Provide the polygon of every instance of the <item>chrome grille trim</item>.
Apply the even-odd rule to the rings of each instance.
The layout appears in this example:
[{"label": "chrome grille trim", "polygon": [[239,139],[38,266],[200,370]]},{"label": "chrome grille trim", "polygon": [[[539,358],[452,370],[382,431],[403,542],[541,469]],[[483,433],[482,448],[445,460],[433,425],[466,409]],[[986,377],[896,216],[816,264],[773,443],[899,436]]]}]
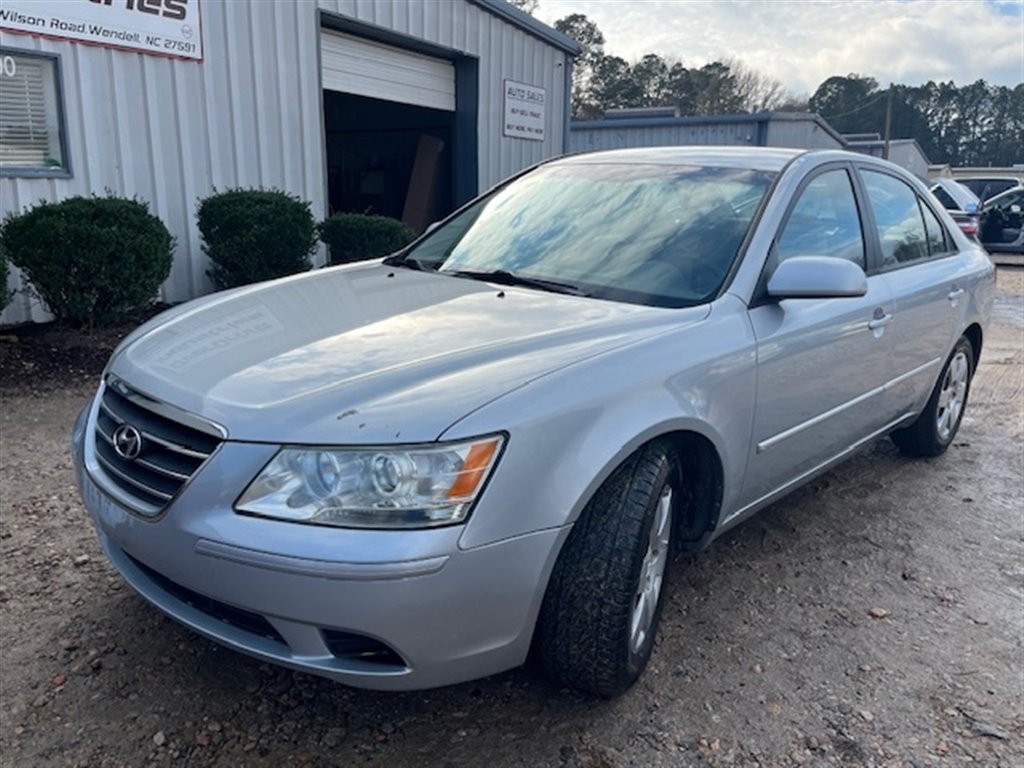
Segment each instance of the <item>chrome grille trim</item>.
[{"label": "chrome grille trim", "polygon": [[[166,440],[144,429],[139,429],[142,436],[155,443],[176,453],[193,458],[202,459],[207,459],[211,452],[203,452],[190,449]],[[126,419],[120,416],[111,410],[105,401],[101,401],[100,406],[103,411],[114,421],[118,424],[126,423]],[[103,436],[112,444],[112,437],[103,432]]]},{"label": "chrome grille trim", "polygon": [[131,402],[164,418],[173,421],[217,439],[225,439],[228,435],[226,428],[217,423],[150,397],[130,387],[122,380],[113,375],[108,375],[106,379],[106,385]]},{"label": "chrome grille trim", "polygon": [[186,482],[190,477],[190,475],[174,471],[139,458],[135,460],[139,465],[157,473],[168,477],[177,480],[182,483]]},{"label": "chrome grille trim", "polygon": [[114,464],[97,453],[97,459],[99,463],[108,474],[112,474],[117,478],[122,480],[142,491],[166,502],[172,499],[173,495],[152,488],[134,479],[114,466]]},{"label": "chrome grille trim", "polygon": [[[190,414],[184,414],[175,407],[160,403],[129,388],[123,381],[108,381],[101,392],[94,425],[96,463],[102,472],[104,484],[121,499],[131,499],[131,509],[149,519],[159,515],[220,446],[226,434],[222,428]],[[138,456],[130,459],[117,452],[115,434],[122,424],[132,426],[142,436],[142,448]]]}]

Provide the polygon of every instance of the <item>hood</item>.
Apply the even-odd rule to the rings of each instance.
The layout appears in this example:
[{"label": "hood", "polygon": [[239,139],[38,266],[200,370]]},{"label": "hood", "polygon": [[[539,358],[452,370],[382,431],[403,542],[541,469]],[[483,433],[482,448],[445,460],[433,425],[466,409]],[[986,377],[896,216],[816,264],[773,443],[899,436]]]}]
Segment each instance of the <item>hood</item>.
[{"label": "hood", "polygon": [[218,422],[233,440],[319,444],[370,444],[433,441],[453,422],[516,387],[580,360],[707,316],[708,307],[669,310],[514,288],[501,288],[473,280],[387,267],[377,263],[321,270],[206,298],[171,311],[135,332],[112,358],[109,370],[143,393]]}]

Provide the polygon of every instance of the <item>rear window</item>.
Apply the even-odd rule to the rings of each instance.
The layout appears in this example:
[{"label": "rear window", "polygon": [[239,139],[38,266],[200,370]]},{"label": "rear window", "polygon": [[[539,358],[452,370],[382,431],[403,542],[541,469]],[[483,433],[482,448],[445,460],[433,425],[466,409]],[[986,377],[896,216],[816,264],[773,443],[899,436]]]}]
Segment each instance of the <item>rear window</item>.
[{"label": "rear window", "polygon": [[940,186],[935,186],[931,191],[935,198],[948,210],[959,210],[959,207],[955,200]]}]

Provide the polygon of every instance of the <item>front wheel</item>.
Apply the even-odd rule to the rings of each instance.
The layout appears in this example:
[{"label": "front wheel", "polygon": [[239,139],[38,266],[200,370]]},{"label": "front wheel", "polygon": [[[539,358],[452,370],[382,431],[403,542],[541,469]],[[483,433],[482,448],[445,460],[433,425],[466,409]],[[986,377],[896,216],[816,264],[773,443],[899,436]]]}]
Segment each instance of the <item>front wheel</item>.
[{"label": "front wheel", "polygon": [[891,437],[900,450],[909,455],[925,457],[934,457],[942,454],[952,442],[959,428],[966,407],[974,365],[974,352],[970,341],[962,336],[958,341],[945,365],[925,408],[919,416],[910,426],[893,432]]},{"label": "front wheel", "polygon": [[679,463],[667,443],[657,442],[644,447],[619,467],[597,492],[576,523],[556,563],[541,610],[537,638],[538,656],[548,676],[574,688],[606,698],[625,692],[640,676],[650,657],[659,620],[665,583],[671,559],[674,522],[682,482]]}]

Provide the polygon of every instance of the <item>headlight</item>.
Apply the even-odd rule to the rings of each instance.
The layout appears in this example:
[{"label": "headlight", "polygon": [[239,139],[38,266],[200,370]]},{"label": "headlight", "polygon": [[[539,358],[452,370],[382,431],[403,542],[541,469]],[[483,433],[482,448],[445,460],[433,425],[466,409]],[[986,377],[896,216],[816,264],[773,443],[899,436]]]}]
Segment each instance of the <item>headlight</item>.
[{"label": "headlight", "polygon": [[237,511],[278,519],[354,528],[414,528],[439,526],[463,521],[497,461],[503,442],[501,435],[461,443],[369,449],[283,448],[248,487],[236,503]]}]

